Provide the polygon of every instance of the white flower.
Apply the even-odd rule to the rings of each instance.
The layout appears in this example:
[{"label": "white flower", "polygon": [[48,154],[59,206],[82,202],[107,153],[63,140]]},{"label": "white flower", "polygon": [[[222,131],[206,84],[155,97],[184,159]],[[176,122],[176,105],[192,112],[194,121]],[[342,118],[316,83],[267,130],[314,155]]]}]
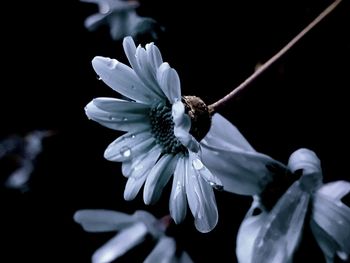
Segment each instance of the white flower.
[{"label": "white flower", "polygon": [[[327,263],[333,262],[336,253],[341,259],[346,260],[350,252],[350,208],[341,202],[341,198],[350,192],[350,182],[339,181],[322,185],[322,174],[320,162],[314,152],[306,149],[300,149],[291,155],[288,165],[288,169],[293,173],[302,169],[302,176],[289,187],[287,191],[278,201],[271,211],[267,211],[260,201],[258,197],[254,198],[253,204],[242,223],[238,232],[236,253],[240,263],[265,262],[292,262],[293,255],[302,235],[302,230],[306,223],[310,223],[311,228],[316,240],[324,253]],[[305,217],[311,201],[311,217],[310,222],[305,222]]]},{"label": "white flower", "polygon": [[74,219],[77,223],[81,224],[85,231],[92,232],[103,232],[118,231],[119,233],[100,248],[92,255],[92,263],[106,263],[111,262],[120,257],[134,247],[143,242],[148,233],[158,242],[155,247],[144,261],[146,263],[191,263],[192,261],[186,252],[182,252],[179,259],[175,256],[176,248],[176,243],[174,239],[165,235],[165,231],[168,223],[166,218],[158,220],[151,214],[145,211],[137,211],[132,215],[127,214],[115,211],[103,210],[80,210],[75,213]]},{"label": "white flower", "polygon": [[268,167],[277,166],[284,166],[277,161],[266,155],[256,152],[235,126],[219,114],[215,114],[212,119],[212,125],[210,130],[201,142],[202,148],[202,159],[207,168],[221,180],[225,191],[243,195],[252,195],[259,194],[265,189],[266,185],[273,180],[273,175]]},{"label": "white flower", "polygon": [[94,30],[103,24],[108,24],[110,28],[110,33],[111,37],[115,40],[121,39],[128,35],[135,35],[138,33],[147,33],[143,31],[150,31],[154,38],[156,38],[156,33],[152,27],[156,23],[153,19],[146,17],[142,17],[137,14],[135,10],[139,5],[138,1],[109,0],[81,0],[81,2],[92,3],[98,4],[99,9],[99,13],[90,16],[86,19],[84,23],[86,28],[90,30]]},{"label": "white flower", "polygon": [[155,203],[161,195],[163,189],[174,173],[173,184],[170,200],[170,213],[176,223],[180,222],[186,217],[187,201],[195,220],[195,227],[202,232],[207,232],[213,229],[217,223],[218,215],[215,198],[212,187],[218,187],[221,183],[202,163],[198,154],[200,146],[196,139],[189,133],[191,126],[191,119],[185,112],[185,108],[181,100],[180,80],[176,71],[163,61],[159,50],[153,43],[147,44],[145,49],[140,46],[136,47],[131,37],[126,37],[123,43],[124,49],[132,68],[114,59],[99,57],[95,57],[92,62],[93,67],[102,80],[113,89],[133,101],[109,98],[96,98],[86,106],[86,113],[88,117],[109,128],[128,132],[109,145],[104,154],[105,158],[112,161],[122,162],[122,174],[128,178],[123,197],[127,200],[133,200],[145,182],[143,197],[146,204]]},{"label": "white flower", "polygon": [[12,136],[0,142],[0,159],[6,156],[13,155],[18,163],[18,168],[16,169],[10,174],[5,182],[5,186],[9,188],[26,190],[27,184],[34,169],[37,156],[41,153],[42,149],[42,145],[43,139],[53,134],[49,131],[41,131],[37,130],[29,133],[24,137],[18,136]]}]

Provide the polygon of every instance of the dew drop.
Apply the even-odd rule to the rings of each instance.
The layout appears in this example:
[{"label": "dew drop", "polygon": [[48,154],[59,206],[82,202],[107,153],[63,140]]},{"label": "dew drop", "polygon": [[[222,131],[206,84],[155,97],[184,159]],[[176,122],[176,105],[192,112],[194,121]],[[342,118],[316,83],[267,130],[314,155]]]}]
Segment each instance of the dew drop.
[{"label": "dew drop", "polygon": [[123,121],[127,121],[129,119],[127,117],[123,117],[122,119]]},{"label": "dew drop", "polygon": [[221,191],[225,188],[221,185],[217,184],[213,182],[209,182],[210,186],[214,188],[216,190]]},{"label": "dew drop", "polygon": [[192,165],[195,170],[200,170],[204,168],[204,166],[202,162],[200,161],[202,160],[196,159],[195,158],[192,162]]},{"label": "dew drop", "polygon": [[130,157],[131,155],[131,149],[129,147],[125,146],[121,148],[120,151],[121,155],[126,158]]},{"label": "dew drop", "polygon": [[103,80],[102,79],[101,77],[97,75],[97,79],[99,80]]},{"label": "dew drop", "polygon": [[136,137],[134,134],[130,137],[133,139]]}]

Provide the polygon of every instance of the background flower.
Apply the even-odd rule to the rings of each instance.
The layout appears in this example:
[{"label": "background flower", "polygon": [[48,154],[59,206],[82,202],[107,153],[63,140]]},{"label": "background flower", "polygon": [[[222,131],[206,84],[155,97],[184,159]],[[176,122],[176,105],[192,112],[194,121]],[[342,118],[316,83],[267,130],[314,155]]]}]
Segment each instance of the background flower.
[{"label": "background flower", "polygon": [[176,255],[176,243],[174,239],[164,235],[169,223],[169,218],[163,218],[158,220],[151,214],[145,211],[137,211],[132,215],[127,214],[115,211],[103,210],[80,210],[75,213],[74,218],[76,222],[81,224],[84,229],[89,232],[95,232],[118,231],[119,233],[100,248],[92,255],[92,263],[106,263],[111,262],[125,254],[129,250],[143,242],[148,234],[157,242],[155,247],[143,262],[148,263],[160,262],[167,263],[191,263],[192,261],[186,252],[182,251]]}]

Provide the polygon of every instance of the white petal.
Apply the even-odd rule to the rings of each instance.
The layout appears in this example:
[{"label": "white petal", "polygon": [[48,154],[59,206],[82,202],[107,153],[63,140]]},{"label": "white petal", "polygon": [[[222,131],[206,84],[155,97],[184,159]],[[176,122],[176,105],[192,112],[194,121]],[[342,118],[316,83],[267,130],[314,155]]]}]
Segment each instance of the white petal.
[{"label": "white petal", "polygon": [[212,147],[215,147],[221,149],[234,151],[237,150],[242,150],[250,152],[256,152],[235,126],[229,122],[229,121],[219,114],[214,114],[212,118],[212,124],[210,129],[206,136],[203,138],[202,142]]},{"label": "white petal", "polygon": [[158,201],[161,195],[163,189],[169,180],[174,171],[179,157],[176,155],[164,154],[160,159],[153,168],[149,174],[147,178],[145,183],[143,196],[145,204],[152,204]]},{"label": "white petal", "polygon": [[194,152],[198,152],[200,148],[200,146],[196,139],[190,134],[191,122],[190,117],[186,114],[185,113],[185,108],[182,102],[180,101],[176,101],[172,106],[172,114],[174,125],[174,133],[177,139],[187,148],[191,151]]},{"label": "white petal", "polygon": [[75,222],[81,224],[85,231],[92,232],[97,232],[116,231],[129,226],[135,222],[132,216],[127,214],[115,211],[105,210],[79,210],[74,214],[74,218]]},{"label": "white petal", "polygon": [[302,148],[292,153],[292,154],[289,159],[288,164],[288,168],[293,172],[303,169],[303,174],[307,174],[320,173],[322,174],[320,161],[314,152],[308,149]]},{"label": "white petal", "polygon": [[180,80],[176,70],[175,70],[169,66],[169,64],[165,62],[158,68],[157,73],[157,78],[158,82],[164,93],[172,104],[179,100],[181,100],[181,89]]},{"label": "white petal", "polygon": [[172,263],[175,253],[176,248],[176,244],[173,238],[170,238],[165,236],[160,239],[155,247],[145,260],[144,263]]},{"label": "white petal", "polygon": [[157,72],[156,70],[160,67],[163,62],[163,60],[160,51],[157,46],[152,43],[146,45],[147,59],[149,62],[154,71]]},{"label": "white petal", "polygon": [[103,57],[95,57],[92,61],[93,68],[99,76],[106,84],[119,93],[131,99],[149,104],[152,104],[157,98],[145,86],[140,80],[133,70],[126,65],[114,59],[107,58]]},{"label": "white petal", "polygon": [[311,229],[315,237],[316,241],[320,247],[324,254],[327,263],[332,263],[334,262],[334,258],[336,253],[340,248],[336,241],[329,236],[312,218],[310,222]]},{"label": "white petal", "polygon": [[195,220],[195,225],[198,231],[205,233],[211,231],[216,225],[218,221],[218,213],[215,198],[212,187],[205,181],[197,171],[193,168],[192,164],[188,158],[186,158],[185,161],[188,168],[188,174],[186,178],[186,191],[188,203]]},{"label": "white petal", "polygon": [[300,183],[298,182],[293,183],[286,193],[281,197],[266,219],[264,224],[259,232],[254,245],[252,262],[270,263],[271,262],[289,262],[292,260],[293,254],[300,240],[305,217],[310,197],[308,193],[303,191],[300,187]]},{"label": "white petal", "polygon": [[143,131],[136,133],[129,133],[125,134],[114,141],[108,146],[104,154],[105,158],[111,161],[118,161],[116,162],[126,161],[130,160],[141,154],[146,152],[153,147],[155,141],[153,137],[149,131]]},{"label": "white petal", "polygon": [[186,188],[185,183],[185,179],[188,175],[188,168],[185,164],[184,157],[180,157],[177,164],[174,174],[172,188],[170,197],[169,202],[169,207],[171,216],[174,220],[176,224],[180,223],[185,219],[187,210]]},{"label": "white petal", "polygon": [[[155,82],[156,70],[158,69],[153,69],[154,73],[146,71],[146,77],[145,74],[145,70],[149,70],[148,65],[144,66],[143,64],[148,63],[147,55],[145,50],[140,47],[136,48],[134,41],[131,37],[125,37],[123,43],[124,50],[130,64],[135,72],[139,78],[143,83],[148,92],[155,98],[159,100],[164,100],[165,97],[157,82]],[[146,69],[140,67],[142,66],[146,67]],[[141,61],[142,65],[139,65]]]},{"label": "white petal", "polygon": [[201,148],[202,152],[202,160],[204,164],[211,172],[213,174],[218,177],[221,181],[225,191],[243,195],[251,195],[260,194],[268,183],[272,181],[274,174],[270,167],[276,167],[283,170],[287,168],[284,165],[274,160],[269,156],[255,152],[248,152],[231,150],[225,150],[218,148],[210,147],[203,143]]},{"label": "white petal", "polygon": [[87,29],[92,31],[94,30],[102,24],[106,22],[106,14],[102,14],[98,13],[93,15],[92,15],[86,18],[85,22],[84,20],[84,25]]},{"label": "white petal", "polygon": [[23,165],[10,174],[5,183],[5,187],[17,189],[24,187],[30,178],[31,175],[34,169],[34,167],[32,163],[32,161],[26,161],[22,162],[22,164]]},{"label": "white petal", "polygon": [[[143,104],[139,107],[136,106],[137,103],[135,103],[134,112],[131,108],[127,108],[127,103],[125,103],[126,108],[130,111],[124,110],[120,107],[112,109],[110,111],[102,109],[109,109],[110,101],[111,99],[100,98],[92,101],[85,107],[86,114],[88,118],[93,120],[99,123],[104,126],[115,130],[126,131],[135,131],[145,129],[151,127],[148,118],[148,111],[142,111],[139,109],[143,107]],[[118,105],[123,105],[122,103],[118,103]],[[130,107],[133,105],[128,105]]]},{"label": "white petal", "polygon": [[[258,235],[261,228],[264,224],[267,217],[267,214],[257,198],[255,196],[251,207],[247,213],[239,228],[237,236],[236,249],[236,253],[239,263],[253,263],[252,258],[254,251],[254,247],[255,241]],[[254,211],[260,210],[260,214],[254,215]]]},{"label": "white petal", "polygon": [[190,257],[187,252],[183,251],[185,252],[182,252],[180,257],[178,261],[178,263],[193,263],[192,259]]},{"label": "white petal", "polygon": [[218,177],[213,175],[202,162],[200,157],[196,154],[191,152],[189,152],[189,159],[195,171],[211,186],[215,189],[220,190],[224,189],[223,188],[223,185],[221,181]]},{"label": "white petal", "polygon": [[137,223],[121,231],[113,238],[100,248],[93,254],[92,261],[94,263],[106,263],[111,262],[124,254],[129,250],[143,241],[148,229],[146,227],[143,223]]},{"label": "white petal", "polygon": [[342,201],[341,203],[341,198],[350,193],[350,183],[345,181],[338,181],[332,183],[326,184],[323,186],[315,193],[314,198],[312,214],[312,217],[316,224],[326,232],[339,246],[344,253],[350,254],[350,231],[345,231],[350,229],[350,207],[346,206]]},{"label": "white petal", "polygon": [[130,171],[129,177],[125,187],[124,194],[124,200],[132,200],[135,198],[146,179],[151,170],[154,166],[158,159],[161,153],[162,148],[158,145],[155,145],[150,151],[143,154],[135,160],[133,160]]},{"label": "white petal", "polygon": [[112,39],[117,40],[121,39],[126,35],[128,34],[128,24],[127,18],[128,14],[118,12],[116,13],[110,14],[108,19],[110,28],[110,34],[112,38]]}]

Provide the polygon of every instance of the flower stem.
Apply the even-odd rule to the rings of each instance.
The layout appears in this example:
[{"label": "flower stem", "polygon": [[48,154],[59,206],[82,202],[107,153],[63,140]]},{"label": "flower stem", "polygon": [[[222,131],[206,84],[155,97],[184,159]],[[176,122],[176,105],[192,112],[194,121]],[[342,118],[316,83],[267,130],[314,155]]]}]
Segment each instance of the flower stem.
[{"label": "flower stem", "polygon": [[280,58],[300,40],[304,36],[321,21],[330,13],[335,9],[342,0],[336,0],[331,4],[321,13],[306,27],[286,45],[277,53],[266,62],[260,67],[251,75],[237,87],[224,97],[216,102],[208,106],[210,113],[213,114],[226,105],[229,101],[234,99],[239,96],[242,91],[248,86],[259,76],[264,72],[274,63]]}]

